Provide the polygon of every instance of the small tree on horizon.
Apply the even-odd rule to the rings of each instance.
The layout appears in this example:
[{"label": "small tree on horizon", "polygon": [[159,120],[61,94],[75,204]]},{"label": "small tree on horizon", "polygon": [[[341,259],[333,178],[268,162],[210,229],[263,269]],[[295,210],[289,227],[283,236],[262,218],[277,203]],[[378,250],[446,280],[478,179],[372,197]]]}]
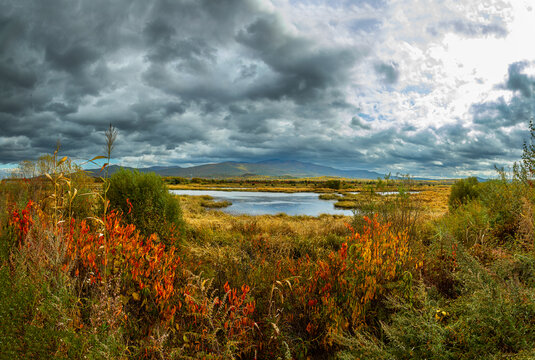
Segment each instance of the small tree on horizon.
[{"label": "small tree on horizon", "polygon": [[523,146],[522,160],[519,163],[515,162],[513,166],[513,173],[515,178],[528,185],[533,187],[533,180],[535,173],[535,126],[532,118],[529,123],[529,128],[530,136],[528,141],[524,141]]}]

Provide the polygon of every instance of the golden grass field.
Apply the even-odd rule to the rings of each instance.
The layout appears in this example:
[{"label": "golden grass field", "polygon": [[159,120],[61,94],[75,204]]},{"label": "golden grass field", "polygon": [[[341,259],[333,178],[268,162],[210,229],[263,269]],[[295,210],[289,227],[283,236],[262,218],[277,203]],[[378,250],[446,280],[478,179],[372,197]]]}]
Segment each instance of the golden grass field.
[{"label": "golden grass field", "polygon": [[[213,231],[230,231],[237,228],[248,222],[254,222],[259,232],[275,235],[279,235],[322,236],[335,233],[339,235],[347,233],[346,225],[352,221],[352,216],[330,215],[325,214],[318,217],[277,215],[231,215],[219,210],[209,209],[213,206],[205,206],[206,200],[214,202],[206,196],[179,196],[181,203],[184,219],[193,229],[209,229]],[[427,219],[439,217],[448,211],[448,198],[451,185],[421,185],[412,187],[410,191],[418,191],[418,193],[408,195],[421,206]],[[320,193],[332,193],[325,198],[332,199],[336,196],[342,200],[354,205],[351,200],[344,200],[346,197],[350,199],[355,198],[355,194],[347,194],[351,192],[362,191],[364,187],[354,187],[345,189],[337,196],[335,190],[323,188],[301,187],[295,188],[281,187],[273,188],[264,186],[256,188],[253,191],[278,191],[285,192],[308,191],[314,190]],[[226,191],[233,191],[228,184],[219,186],[195,184],[195,186],[170,186],[170,189],[215,190],[222,187]],[[241,188],[233,185],[236,191],[251,191],[250,188]]]}]

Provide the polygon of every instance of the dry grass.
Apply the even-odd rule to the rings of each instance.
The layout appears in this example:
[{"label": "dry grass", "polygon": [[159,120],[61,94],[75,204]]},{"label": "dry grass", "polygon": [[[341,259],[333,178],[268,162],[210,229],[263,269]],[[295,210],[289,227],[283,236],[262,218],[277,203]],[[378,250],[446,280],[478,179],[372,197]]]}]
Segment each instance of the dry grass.
[{"label": "dry grass", "polygon": [[354,201],[346,200],[339,200],[339,201],[334,204],[334,205],[336,208],[349,209],[353,209],[357,207],[358,205],[358,203]]},{"label": "dry grass", "polygon": [[197,231],[202,230],[206,230],[226,232],[252,232],[246,227],[254,227],[254,233],[259,233],[268,234],[274,236],[301,236],[305,237],[322,236],[326,236],[330,234],[341,235],[348,235],[346,224],[351,221],[351,217],[336,215],[323,215],[319,217],[276,215],[263,215],[259,216],[239,215],[232,215],[217,211],[203,211],[193,213],[187,210],[189,207],[187,203],[189,199],[182,199],[183,215],[186,222],[193,229]]},{"label": "dry grass", "polygon": [[448,210],[448,198],[450,193],[451,185],[440,185],[438,186],[431,186],[421,189],[419,193],[411,195],[417,200],[421,201],[423,205],[426,209],[426,213],[431,217],[435,218],[444,215]]},{"label": "dry grass", "polygon": [[[213,183],[192,183],[186,184],[168,185],[169,189],[174,190],[197,190],[238,191],[279,192],[287,193],[306,192],[314,192],[322,194],[326,194],[358,192],[366,191],[370,187],[378,183],[378,180],[343,180],[343,186],[339,189],[333,189],[325,186],[325,180],[311,180],[307,183],[302,181],[305,179],[298,179],[295,183],[282,181],[272,182],[267,181],[259,182],[245,182],[241,184],[235,182]],[[437,190],[447,189],[448,194],[451,185],[444,182],[426,181],[411,184],[407,191],[433,192]],[[397,191],[399,183],[390,179],[390,185],[380,191]]]},{"label": "dry grass", "polygon": [[[243,232],[245,226],[254,226],[256,233],[263,233],[273,235],[294,237],[298,236],[309,237],[319,237],[331,234],[338,235],[348,235],[346,225],[353,219],[349,216],[333,215],[323,215],[319,217],[276,215],[251,216],[245,215],[231,215],[221,211],[205,210],[202,205],[205,198],[201,196],[180,196],[184,219],[194,231],[206,230],[222,232]],[[447,204],[450,189],[449,185],[417,187],[416,191],[420,193],[409,195],[424,206],[426,217],[435,218],[446,213],[448,209]],[[348,194],[343,199],[352,207],[359,194]]]},{"label": "dry grass", "polygon": [[322,191],[320,192],[329,191],[333,191],[330,189],[318,189],[311,185],[307,186],[297,185],[299,186],[283,186],[285,187],[277,186],[265,186],[265,184],[247,185],[241,186],[225,184],[182,184],[180,185],[168,185],[169,189],[174,190],[203,190],[208,191],[212,190],[221,191],[236,191],[259,192],[279,192],[288,193],[307,192]]}]

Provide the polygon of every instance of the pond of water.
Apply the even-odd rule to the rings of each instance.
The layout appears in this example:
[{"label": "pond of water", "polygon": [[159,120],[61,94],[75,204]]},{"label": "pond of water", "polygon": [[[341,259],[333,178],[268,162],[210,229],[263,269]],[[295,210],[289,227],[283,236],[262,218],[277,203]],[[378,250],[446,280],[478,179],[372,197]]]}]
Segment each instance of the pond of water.
[{"label": "pond of water", "polygon": [[334,208],[335,201],[329,200],[320,200],[317,193],[308,192],[294,193],[260,192],[238,191],[216,191],[194,190],[170,190],[172,194],[181,195],[210,195],[216,200],[226,200],[232,202],[232,205],[221,210],[231,214],[240,214],[257,215],[285,213],[289,215],[300,215],[317,216],[321,214],[326,214],[353,215],[352,211]]}]

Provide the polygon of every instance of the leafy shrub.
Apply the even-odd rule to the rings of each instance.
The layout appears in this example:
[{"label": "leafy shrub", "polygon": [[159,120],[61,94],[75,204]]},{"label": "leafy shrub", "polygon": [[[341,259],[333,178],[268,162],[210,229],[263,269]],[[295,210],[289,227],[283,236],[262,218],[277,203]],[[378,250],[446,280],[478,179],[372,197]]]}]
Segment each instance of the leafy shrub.
[{"label": "leafy shrub", "polygon": [[181,177],[165,177],[164,180],[169,184],[173,185],[184,184],[188,184],[189,182],[189,180],[185,178]]},{"label": "leafy shrub", "polygon": [[112,176],[109,181],[109,188],[107,194],[110,203],[110,207],[122,211],[127,221],[135,226],[143,235],[148,236],[154,233],[157,234],[160,240],[169,245],[176,241],[176,236],[184,227],[179,201],[171,195],[160,177],[153,173],[143,173],[121,169]]},{"label": "leafy shrub", "polygon": [[328,188],[330,188],[336,190],[340,189],[342,184],[340,180],[327,180],[325,183],[325,187]]},{"label": "leafy shrub", "polygon": [[438,293],[447,298],[456,298],[459,294],[459,289],[460,285],[458,280],[455,275],[458,269],[457,258],[457,244],[453,238],[448,234],[443,237],[439,235],[427,252],[425,258],[424,265],[422,269],[422,275],[424,283],[431,288],[435,288]]},{"label": "leafy shrub", "polygon": [[535,324],[532,320],[535,316],[535,296],[534,289],[527,287],[519,281],[513,271],[514,267],[504,266],[504,261],[511,262],[515,259],[505,260],[511,257],[505,253],[501,255],[501,265],[496,264],[500,269],[500,274],[493,273],[483,266],[474,258],[460,249],[459,254],[459,265],[460,271],[457,275],[463,286],[463,294],[452,305],[451,310],[455,313],[456,321],[450,325],[455,331],[455,337],[454,341],[458,347],[459,358],[468,359],[487,357],[492,354],[497,358],[504,358],[504,354],[519,354],[533,350],[532,345],[535,341]]},{"label": "leafy shrub", "polygon": [[409,192],[410,188],[413,184],[413,180],[409,177],[405,177],[403,180],[397,182],[398,188],[394,194],[385,196],[378,193],[392,189],[388,187],[391,180],[387,179],[386,182],[378,181],[374,187],[370,187],[365,191],[356,197],[354,208],[357,209],[353,218],[352,225],[357,232],[362,230],[365,223],[363,216],[372,217],[377,214],[381,223],[390,223],[391,227],[394,232],[402,232],[407,230],[410,238],[417,238],[419,227],[422,221],[422,206],[420,201],[411,196]]},{"label": "leafy shrub", "polygon": [[491,216],[489,213],[489,209],[478,200],[474,200],[466,204],[461,205],[438,221],[439,225],[450,235],[462,245],[469,248],[476,244],[494,243],[491,240],[492,233],[491,220]]},{"label": "leafy shrub", "polygon": [[387,307],[393,314],[389,322],[380,322],[381,338],[364,329],[354,335],[338,336],[337,341],[347,349],[338,354],[338,359],[367,359],[372,360],[395,359],[455,359],[452,350],[449,346],[452,330],[446,326],[450,314],[441,306],[440,302],[430,296],[428,289],[421,285],[416,288],[415,298],[413,302],[398,296],[390,297],[386,303]]},{"label": "leafy shrub", "polygon": [[[17,265],[17,272],[23,272],[24,291],[16,290],[17,296],[13,301],[22,302],[15,309],[12,301],[1,301],[9,296],[0,297],[0,335],[0,350],[7,354],[26,355],[30,358],[81,358],[94,352],[115,358],[124,358],[124,340],[128,339],[129,354],[134,358],[167,358],[171,355],[181,358],[202,354],[213,359],[233,358],[237,354],[251,351],[255,324],[252,318],[256,304],[249,294],[250,287],[233,288],[228,283],[221,287],[222,293],[211,289],[212,280],[203,279],[188,272],[178,255],[175,247],[156,242],[156,234],[144,238],[132,224],[125,225],[115,210],[92,226],[88,220],[64,222],[54,231],[51,226],[51,216],[42,211],[31,201],[24,210],[12,212],[8,227],[1,238],[11,245],[12,258],[19,262],[6,267],[0,262],[0,295],[10,293],[13,286],[5,273]],[[13,321],[3,322],[13,315]]]},{"label": "leafy shrub", "polygon": [[478,188],[478,181],[476,177],[471,177],[459,180],[455,182],[452,186],[450,196],[448,202],[450,209],[454,209],[463,204],[465,204],[469,201],[478,197],[479,193]]},{"label": "leafy shrub", "polygon": [[[0,354],[10,355],[14,358],[42,359],[74,359],[99,357],[98,353],[105,349],[109,357],[118,358],[125,347],[117,340],[121,336],[111,336],[105,328],[89,333],[79,333],[83,326],[79,305],[82,303],[79,292],[75,291],[73,279],[59,269],[68,261],[65,257],[66,244],[64,234],[54,231],[51,221],[52,216],[45,213],[31,201],[24,209],[12,211],[10,220],[2,232],[0,239],[11,245],[9,258],[0,258],[0,340]],[[59,225],[58,230],[64,228]]]},{"label": "leafy shrub", "polygon": [[[182,358],[195,353],[195,358],[230,359],[235,358],[235,354],[247,354],[252,352],[253,345],[252,338],[256,325],[252,318],[255,308],[255,302],[251,299],[249,286],[243,285],[241,289],[231,288],[227,282],[223,285],[224,294],[220,298],[212,287],[212,280],[203,278],[199,276],[191,275],[184,291],[185,295],[186,308],[189,313],[186,317],[189,321],[184,326],[184,334],[182,338],[178,338],[177,344],[183,347],[176,346],[174,353]],[[180,344],[183,340],[186,344]]]},{"label": "leafy shrub", "polygon": [[167,250],[163,243],[155,243],[156,237],[155,233],[146,239],[136,230],[134,225],[122,225],[120,216],[115,212],[111,212],[105,220],[105,236],[91,229],[85,219],[78,224],[73,221],[65,239],[67,244],[66,252],[68,260],[62,268],[65,273],[72,274],[88,292],[94,291],[116,279],[121,285],[116,298],[120,296],[121,302],[114,313],[115,322],[124,326],[126,334],[136,340],[145,337],[154,326],[168,326],[173,320],[177,311],[184,301],[181,296],[181,288],[177,286],[183,277],[180,260],[172,245]]},{"label": "leafy shrub", "polygon": [[489,215],[489,221],[492,228],[491,232],[497,243],[502,243],[511,242],[516,239],[521,220],[524,216],[522,214],[524,199],[531,196],[527,193],[528,189],[515,181],[510,181],[503,176],[501,179],[489,181],[481,185],[480,199],[483,205],[487,207]]},{"label": "leafy shrub", "polygon": [[533,226],[530,199],[532,198],[531,189],[515,179],[509,181],[502,172],[501,178],[487,181],[483,183],[477,183],[477,178],[470,178],[458,181],[453,185],[449,199],[450,213],[444,219],[451,234],[466,247],[470,247],[476,243],[481,243],[485,241],[497,244],[511,243],[522,237],[529,241]]},{"label": "leafy shrub", "polygon": [[332,343],[332,336],[347,331],[355,331],[366,325],[367,315],[382,297],[397,288],[406,296],[410,296],[410,291],[405,287],[412,277],[409,272],[416,270],[421,265],[413,256],[409,247],[407,232],[394,234],[388,224],[379,224],[377,216],[372,219],[366,219],[367,224],[361,234],[353,231],[339,251],[332,251],[326,259],[313,262],[305,261],[302,275],[306,280],[295,291],[303,307],[302,312],[307,319],[305,333],[312,338],[319,339],[325,347]]},{"label": "leafy shrub", "polygon": [[535,295],[531,289],[514,279],[507,280],[501,276],[492,275],[473,258],[463,251],[459,251],[458,272],[456,276],[462,284],[462,293],[456,299],[447,301],[422,285],[417,288],[414,301],[410,302],[400,297],[391,297],[387,303],[394,312],[389,320],[380,323],[380,331],[375,334],[364,329],[352,336],[339,337],[339,342],[349,349],[339,353],[339,358],[398,359],[532,359],[534,354],[533,345],[535,338]]},{"label": "leafy shrub", "polygon": [[515,162],[513,169],[514,178],[520,181],[521,183],[530,187],[533,187],[534,182],[535,168],[535,126],[533,122],[533,116],[529,123],[530,138],[528,142],[524,141],[523,148],[522,160],[518,163]]}]

